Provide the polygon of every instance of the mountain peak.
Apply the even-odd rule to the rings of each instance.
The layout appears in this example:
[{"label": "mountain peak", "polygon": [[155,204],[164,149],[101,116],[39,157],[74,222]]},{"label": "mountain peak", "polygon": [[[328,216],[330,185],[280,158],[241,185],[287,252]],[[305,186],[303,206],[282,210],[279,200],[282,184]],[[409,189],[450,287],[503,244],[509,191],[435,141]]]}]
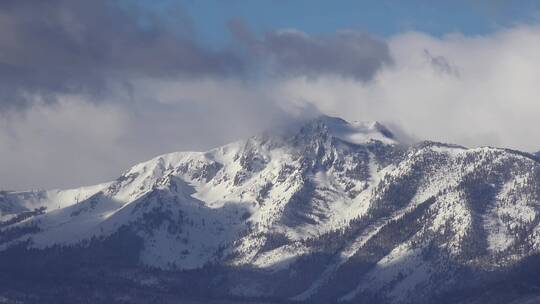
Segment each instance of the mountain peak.
[{"label": "mountain peak", "polygon": [[392,132],[382,124],[376,121],[359,121],[349,122],[341,118],[324,115],[322,115],[310,120],[301,127],[302,132],[308,130],[315,130],[320,131],[324,130],[329,135],[347,142],[354,144],[365,144],[372,141],[380,141],[386,144],[396,144],[397,142]]},{"label": "mountain peak", "polygon": [[[50,291],[68,272],[73,280],[83,282],[82,287],[75,286],[72,293],[86,292],[88,279],[105,276],[106,291],[112,286],[132,286],[152,295],[175,288],[193,289],[195,297],[209,294],[241,299],[268,298],[301,303],[354,303],[363,301],[392,304],[432,303],[450,293],[463,294],[463,286],[485,290],[493,284],[507,286],[517,277],[528,283],[537,277],[527,269],[535,269],[540,253],[540,205],[537,200],[540,189],[540,163],[526,154],[509,150],[488,148],[468,149],[447,144],[428,142],[414,146],[396,145],[392,133],[378,122],[348,122],[340,118],[322,116],[288,126],[284,134],[243,140],[205,152],[179,152],[163,155],[135,166],[114,181],[99,185],[74,189],[16,193],[0,192],[0,268],[7,282],[22,280],[35,269],[52,277]],[[35,286],[33,279],[23,286]],[[306,278],[300,285],[297,278]]]}]

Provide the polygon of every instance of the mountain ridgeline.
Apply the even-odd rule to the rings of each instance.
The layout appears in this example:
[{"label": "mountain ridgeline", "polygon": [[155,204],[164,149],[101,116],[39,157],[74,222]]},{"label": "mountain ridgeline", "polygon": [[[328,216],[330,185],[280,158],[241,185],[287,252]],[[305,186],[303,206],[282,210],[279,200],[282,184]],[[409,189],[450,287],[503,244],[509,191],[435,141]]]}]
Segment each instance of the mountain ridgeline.
[{"label": "mountain ridgeline", "polygon": [[536,156],[518,151],[488,147],[469,149],[460,146],[431,142],[404,145],[388,129],[377,123],[349,123],[338,118],[323,116],[279,132],[270,132],[204,152],[180,152],[163,155],[134,166],[112,182],[78,189],[0,193],[0,301],[19,303],[240,303],[533,303],[540,300],[540,163]]}]

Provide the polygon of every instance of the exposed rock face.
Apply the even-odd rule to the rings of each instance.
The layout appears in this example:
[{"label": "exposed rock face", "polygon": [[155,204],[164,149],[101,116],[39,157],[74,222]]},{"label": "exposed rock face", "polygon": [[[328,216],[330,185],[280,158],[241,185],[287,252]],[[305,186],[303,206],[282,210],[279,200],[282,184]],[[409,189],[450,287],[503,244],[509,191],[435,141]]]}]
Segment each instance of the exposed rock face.
[{"label": "exposed rock face", "polygon": [[[515,151],[492,148],[468,149],[453,145],[425,142],[410,146],[401,145],[389,130],[377,123],[349,123],[337,118],[321,117],[279,135],[265,134],[205,152],[184,152],[167,154],[133,167],[114,181],[96,186],[62,191],[0,192],[0,272],[6,296],[28,301],[18,282],[39,282],[36,287],[25,291],[36,297],[59,297],[61,293],[50,291],[44,276],[35,272],[46,271],[57,282],[68,276],[75,281],[69,286],[74,293],[87,294],[82,280],[100,286],[96,276],[117,287],[102,289],[95,301],[125,297],[141,299],[197,298],[206,297],[308,302],[417,303],[476,301],[530,300],[539,281],[533,270],[540,249],[540,163],[535,156]],[[501,298],[501,286],[507,290]]]}]

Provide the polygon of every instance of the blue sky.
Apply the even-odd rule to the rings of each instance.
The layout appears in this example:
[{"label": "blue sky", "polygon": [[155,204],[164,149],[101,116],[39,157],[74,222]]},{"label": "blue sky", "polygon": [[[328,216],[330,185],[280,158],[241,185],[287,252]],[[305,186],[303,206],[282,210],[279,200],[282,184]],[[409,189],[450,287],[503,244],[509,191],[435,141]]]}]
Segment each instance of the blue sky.
[{"label": "blue sky", "polygon": [[[524,0],[520,1],[488,0],[462,1],[428,1],[424,0],[402,1],[383,0],[379,1],[361,1],[347,0],[333,1],[311,0],[258,0],[248,1],[232,0],[228,1],[218,0],[182,0],[181,3],[186,15],[190,17],[198,38],[205,44],[220,45],[227,42],[229,37],[226,25],[230,19],[240,19],[258,33],[284,28],[294,28],[309,33],[332,33],[339,29],[355,29],[382,36],[388,36],[410,30],[420,31],[438,36],[451,32],[459,32],[469,35],[486,34],[501,28],[523,23],[527,24],[537,22],[540,1]],[[176,0],[168,3],[178,3]]]}]

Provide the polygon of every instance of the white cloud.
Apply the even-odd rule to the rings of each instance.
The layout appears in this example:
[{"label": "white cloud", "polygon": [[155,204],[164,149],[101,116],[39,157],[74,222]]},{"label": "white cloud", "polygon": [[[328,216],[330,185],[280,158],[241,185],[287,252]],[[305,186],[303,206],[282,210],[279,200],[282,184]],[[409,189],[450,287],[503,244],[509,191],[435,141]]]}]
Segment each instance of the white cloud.
[{"label": "white cloud", "polygon": [[48,105],[38,104],[21,113],[13,113],[9,116],[5,115],[0,120],[0,167],[3,171],[0,175],[0,184],[2,189],[72,186],[82,183],[94,182],[97,177],[102,177],[111,174],[111,164],[121,161],[117,144],[120,137],[125,131],[125,123],[127,118],[117,107],[109,105],[98,106],[70,97],[69,101],[62,99],[56,105]]},{"label": "white cloud", "polygon": [[196,80],[172,81],[145,79],[134,83],[130,98],[117,94],[106,103],[91,102],[78,96],[60,96],[57,103],[49,104],[38,101],[23,111],[6,113],[0,116],[0,189],[57,188],[71,187],[108,181],[120,175],[121,171],[132,165],[160,154],[176,151],[195,150],[203,151],[254,134],[288,120],[287,114],[265,97],[264,90],[237,80]]},{"label": "white cloud", "polygon": [[378,120],[396,123],[419,138],[458,143],[470,146],[487,145],[503,146],[532,151],[540,149],[540,130],[537,126],[537,118],[540,114],[540,104],[538,89],[540,78],[540,28],[523,26],[502,31],[486,36],[468,37],[458,34],[437,38],[425,34],[412,32],[399,35],[388,40],[395,65],[382,69],[373,81],[361,83],[348,79],[333,77],[322,77],[318,79],[297,78],[280,84],[279,92],[290,100],[312,102],[324,112],[350,119]]}]

